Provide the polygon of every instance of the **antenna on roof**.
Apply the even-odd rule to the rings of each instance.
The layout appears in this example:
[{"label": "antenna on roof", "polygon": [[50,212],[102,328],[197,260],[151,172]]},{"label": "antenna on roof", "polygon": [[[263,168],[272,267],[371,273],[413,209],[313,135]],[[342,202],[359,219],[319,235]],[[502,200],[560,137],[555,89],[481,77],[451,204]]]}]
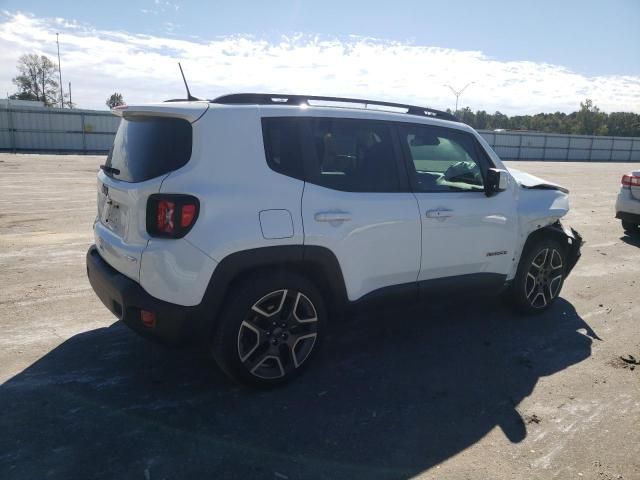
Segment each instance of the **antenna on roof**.
[{"label": "antenna on roof", "polygon": [[180,62],[178,62],[179,67],[185,86],[187,93],[187,100],[192,101],[197,100],[201,100],[197,98],[192,96],[189,89],[183,70],[181,66]]}]

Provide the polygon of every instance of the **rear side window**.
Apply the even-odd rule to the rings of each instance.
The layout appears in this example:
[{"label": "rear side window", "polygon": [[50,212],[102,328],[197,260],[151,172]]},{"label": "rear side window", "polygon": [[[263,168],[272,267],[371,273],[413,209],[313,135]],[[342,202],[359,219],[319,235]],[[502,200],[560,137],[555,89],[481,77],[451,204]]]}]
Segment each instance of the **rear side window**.
[{"label": "rear side window", "polygon": [[297,118],[289,117],[287,118],[264,118],[262,121],[265,152],[268,165],[271,169],[279,173],[302,180],[303,178],[303,158],[301,144],[301,121]]},{"label": "rear side window", "polygon": [[393,146],[389,125],[379,122],[366,120],[319,118],[311,119],[311,128],[312,140],[316,155],[313,170],[307,174],[308,180],[318,185],[337,190],[353,192],[399,192],[398,166]]},{"label": "rear side window", "polygon": [[161,117],[141,116],[139,117],[123,118],[118,129],[113,146],[107,159],[106,165],[120,171],[108,173],[111,177],[127,182],[140,182],[163,175],[184,166],[190,160],[192,148],[192,126],[187,120],[175,118]]}]

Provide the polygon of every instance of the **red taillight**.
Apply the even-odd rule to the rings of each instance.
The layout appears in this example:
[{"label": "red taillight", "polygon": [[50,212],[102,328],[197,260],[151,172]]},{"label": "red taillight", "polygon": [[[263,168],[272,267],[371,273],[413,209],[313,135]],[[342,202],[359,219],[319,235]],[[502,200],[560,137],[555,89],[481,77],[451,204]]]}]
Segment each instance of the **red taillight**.
[{"label": "red taillight", "polygon": [[151,236],[169,238],[180,238],[186,235],[196,222],[199,211],[199,202],[197,198],[188,195],[176,194],[154,194],[149,197],[147,204],[147,219],[146,224],[148,232]]},{"label": "red taillight", "polygon": [[180,226],[183,228],[189,227],[192,223],[195,217],[196,213],[196,204],[184,204],[181,209]]},{"label": "red taillight", "polygon": [[632,174],[624,174],[621,181],[622,185],[622,186],[626,186],[630,187],[634,186],[636,187],[640,187],[640,176],[636,176]]},{"label": "red taillight", "polygon": [[175,203],[170,201],[164,200],[160,200],[157,205],[157,214],[156,212],[157,220],[156,227],[159,232],[168,233],[174,233],[175,229]]},{"label": "red taillight", "polygon": [[151,328],[155,327],[156,323],[156,316],[155,312],[145,310],[141,310],[140,313],[140,318],[143,325],[149,328]]}]

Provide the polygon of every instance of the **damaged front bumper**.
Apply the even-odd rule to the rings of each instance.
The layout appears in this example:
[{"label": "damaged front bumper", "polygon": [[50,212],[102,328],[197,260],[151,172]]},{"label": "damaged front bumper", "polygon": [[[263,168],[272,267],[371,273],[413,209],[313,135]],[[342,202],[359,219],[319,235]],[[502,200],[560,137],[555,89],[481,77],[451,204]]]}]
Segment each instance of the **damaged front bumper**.
[{"label": "damaged front bumper", "polygon": [[567,277],[575,266],[581,255],[581,248],[584,243],[582,236],[574,229],[563,225],[560,221],[559,221],[549,227],[555,230],[564,237],[567,247],[567,256],[566,275]]}]

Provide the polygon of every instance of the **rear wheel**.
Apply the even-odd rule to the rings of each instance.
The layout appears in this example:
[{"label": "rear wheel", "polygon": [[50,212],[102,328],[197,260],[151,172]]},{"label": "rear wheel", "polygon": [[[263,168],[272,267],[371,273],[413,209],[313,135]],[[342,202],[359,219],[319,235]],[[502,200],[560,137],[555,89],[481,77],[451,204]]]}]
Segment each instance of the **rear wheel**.
[{"label": "rear wheel", "polygon": [[625,221],[623,219],[622,224],[623,230],[628,234],[635,234],[639,233],[640,229],[639,225],[631,222]]},{"label": "rear wheel", "polygon": [[546,238],[537,241],[526,248],[521,258],[517,273],[511,288],[512,299],[517,307],[525,313],[532,313],[544,311],[558,298],[563,284],[565,275],[566,255],[565,250],[561,244],[554,239]]},{"label": "rear wheel", "polygon": [[236,382],[261,387],[267,387],[289,381],[304,369],[319,346],[324,330],[325,310],[321,296],[315,285],[304,277],[294,273],[280,272],[272,275],[259,274],[254,278],[246,278],[229,293],[229,300],[219,318],[219,326],[212,343],[214,357],[223,371]]}]

